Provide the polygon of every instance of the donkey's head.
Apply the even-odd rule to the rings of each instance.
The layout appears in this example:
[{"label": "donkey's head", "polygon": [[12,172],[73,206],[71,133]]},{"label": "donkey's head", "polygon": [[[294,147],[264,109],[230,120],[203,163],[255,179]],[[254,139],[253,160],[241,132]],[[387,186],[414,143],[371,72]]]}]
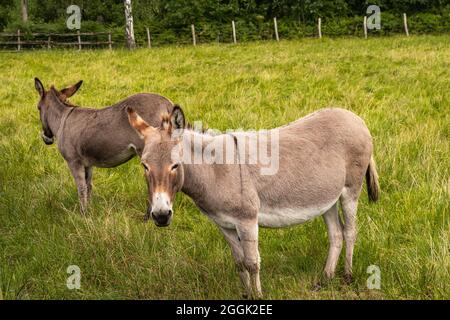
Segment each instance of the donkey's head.
[{"label": "donkey's head", "polygon": [[40,118],[43,130],[42,135],[44,141],[48,146],[54,142],[54,136],[55,132],[50,129],[49,120],[49,110],[52,108],[57,108],[52,98],[55,97],[63,103],[67,103],[67,99],[76,93],[82,84],[82,80],[70,87],[60,90],[60,91],[51,86],[50,90],[46,91],[41,81],[37,78],[35,78],[35,87],[38,92],[40,96],[40,99],[37,106],[40,114]]},{"label": "donkey's head", "polygon": [[161,227],[169,225],[173,216],[172,206],[175,195],[182,187],[184,180],[184,175],[183,166],[181,162],[181,136],[180,132],[185,126],[184,114],[179,106],[175,106],[170,114],[163,115],[161,125],[158,127],[151,126],[147,123],[131,108],[127,108],[129,121],[131,125],[145,143],[141,158],[141,162],[144,168],[148,187],[148,205],[147,216],[152,218],[155,224]]}]

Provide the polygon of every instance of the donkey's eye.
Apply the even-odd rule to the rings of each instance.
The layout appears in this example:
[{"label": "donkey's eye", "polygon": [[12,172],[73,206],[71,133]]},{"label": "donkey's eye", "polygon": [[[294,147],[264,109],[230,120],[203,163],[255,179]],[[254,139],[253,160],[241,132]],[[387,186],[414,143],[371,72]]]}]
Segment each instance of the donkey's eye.
[{"label": "donkey's eye", "polygon": [[171,171],[174,171],[178,169],[179,165],[180,164],[174,164],[173,166],[172,164]]},{"label": "donkey's eye", "polygon": [[142,162],[142,166],[143,166],[145,171],[148,171],[149,170],[147,166],[143,163]]}]

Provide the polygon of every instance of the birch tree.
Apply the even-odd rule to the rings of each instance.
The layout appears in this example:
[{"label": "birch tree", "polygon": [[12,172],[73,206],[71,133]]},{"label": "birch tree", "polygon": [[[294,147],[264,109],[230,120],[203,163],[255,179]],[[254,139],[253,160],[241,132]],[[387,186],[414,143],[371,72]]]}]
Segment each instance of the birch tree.
[{"label": "birch tree", "polygon": [[131,0],[124,0],[125,12],[125,21],[126,19],[125,32],[126,40],[128,49],[134,49],[136,46],[134,34],[133,18],[132,13],[132,7]]},{"label": "birch tree", "polygon": [[21,0],[21,15],[23,23],[28,21],[28,0]]}]

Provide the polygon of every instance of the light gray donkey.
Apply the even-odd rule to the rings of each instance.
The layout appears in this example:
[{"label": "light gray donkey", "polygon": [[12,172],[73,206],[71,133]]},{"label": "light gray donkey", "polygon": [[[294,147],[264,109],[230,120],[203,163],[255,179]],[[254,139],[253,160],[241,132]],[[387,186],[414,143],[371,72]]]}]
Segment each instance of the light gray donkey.
[{"label": "light gray donkey", "polygon": [[144,146],[143,142],[129,124],[127,114],[125,110],[127,106],[133,106],[149,124],[158,125],[162,122],[161,114],[173,111],[173,103],[166,98],[156,94],[142,93],[131,96],[116,104],[102,109],[81,108],[70,104],[67,99],[74,95],[81,85],[82,81],[60,91],[51,86],[50,90],[46,91],[40,80],[35,77],[35,87],[40,96],[38,107],[43,130],[42,137],[45,143],[50,146],[57,137],[58,148],[67,163],[76,183],[82,212],[86,211],[92,188],[91,183],[93,166],[102,167],[115,167],[129,160],[137,154],[141,154]]},{"label": "light gray donkey", "polygon": [[[256,139],[262,142],[265,135],[277,134],[278,148],[279,166],[277,173],[270,175],[261,175],[262,163],[216,163],[212,162],[192,163],[185,154],[202,157],[211,145],[227,145],[226,153],[233,151],[237,159],[251,156],[249,148],[240,148],[249,143],[248,138],[255,135],[240,133],[210,135],[186,129],[180,131],[185,125],[183,111],[177,106],[163,120],[160,126],[155,127],[149,124],[134,110],[128,109],[130,122],[146,143],[140,160],[145,169],[149,192],[149,214],[157,226],[168,226],[172,218],[172,203],[176,192],[181,190],[192,198],[201,211],[215,222],[230,245],[243,284],[249,297],[257,298],[262,296],[259,274],[260,268],[260,258],[258,246],[258,226],[278,228],[302,223],[322,215],[327,226],[330,246],[324,272],[327,278],[333,278],[344,239],[346,243],[345,276],[346,281],[351,281],[353,252],[356,236],[356,219],[357,207],[364,177],[367,183],[369,199],[374,202],[378,199],[379,189],[377,173],[373,156],[372,138],[363,120],[350,111],[334,108],[320,110],[285,126],[267,131]],[[339,200],[341,204],[345,224],[341,221],[338,211]],[[226,139],[232,140],[231,148]]]}]

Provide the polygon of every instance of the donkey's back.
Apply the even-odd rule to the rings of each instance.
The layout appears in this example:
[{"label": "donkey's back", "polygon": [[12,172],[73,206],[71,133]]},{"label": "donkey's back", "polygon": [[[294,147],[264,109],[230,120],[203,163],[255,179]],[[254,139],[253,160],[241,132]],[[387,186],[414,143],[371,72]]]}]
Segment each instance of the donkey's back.
[{"label": "donkey's back", "polygon": [[255,183],[260,202],[260,225],[275,227],[290,225],[304,222],[327,211],[345,194],[354,199],[358,199],[364,176],[368,172],[373,149],[371,135],[363,120],[352,112],[337,108],[330,108],[321,110],[275,130],[279,130],[279,168],[277,173],[273,175],[260,175],[258,170],[251,170]]},{"label": "donkey's back", "polygon": [[127,161],[136,154],[142,154],[143,142],[129,124],[127,116],[126,109],[129,106],[139,111],[143,118],[149,123],[156,125],[161,122],[162,116],[171,112],[173,108],[173,103],[168,99],[160,95],[148,93],[141,93],[129,97],[109,107],[101,109],[80,108],[75,110],[68,120],[65,129],[63,138],[59,144],[62,152],[69,157],[76,157],[81,158],[85,166],[112,167],[119,165]]}]

